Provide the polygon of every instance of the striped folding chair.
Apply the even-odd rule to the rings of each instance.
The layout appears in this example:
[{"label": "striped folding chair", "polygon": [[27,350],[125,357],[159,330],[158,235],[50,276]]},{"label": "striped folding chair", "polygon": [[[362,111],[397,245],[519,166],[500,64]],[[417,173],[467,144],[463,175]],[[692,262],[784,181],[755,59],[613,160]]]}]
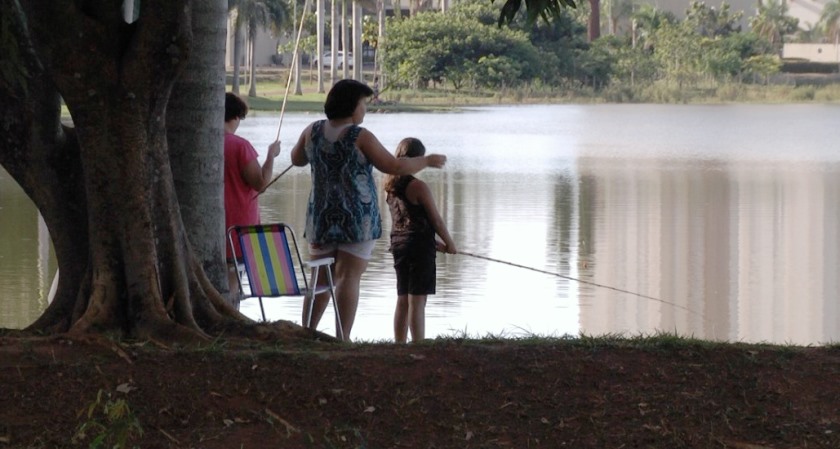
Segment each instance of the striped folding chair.
[{"label": "striped folding chair", "polygon": [[[303,326],[311,328],[311,313],[315,295],[329,291],[333,303],[337,326],[337,335],[340,339],[343,334],[338,308],[336,302],[332,274],[329,268],[335,261],[332,257],[322,258],[304,263],[301,257],[294,232],[287,224],[279,223],[245,226],[233,226],[227,230],[228,239],[238,267],[244,264],[244,270],[236,269],[241,299],[258,297],[263,321],[266,321],[262,297],[275,297],[298,296],[303,297],[308,312]],[[322,271],[326,275],[327,285],[319,285],[318,281]],[[304,267],[311,271],[311,287],[305,271]],[[303,281],[303,289],[300,285],[296,266],[300,268],[300,276]],[[247,277],[248,288],[246,290],[243,276]],[[295,257],[291,254],[293,245]]]}]

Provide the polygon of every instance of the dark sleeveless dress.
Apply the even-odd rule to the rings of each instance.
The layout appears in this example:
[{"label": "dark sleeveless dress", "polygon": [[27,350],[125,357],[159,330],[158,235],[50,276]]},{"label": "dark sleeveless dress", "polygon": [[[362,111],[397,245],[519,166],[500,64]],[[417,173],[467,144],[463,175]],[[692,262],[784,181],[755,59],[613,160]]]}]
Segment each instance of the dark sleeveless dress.
[{"label": "dark sleeveless dress", "polygon": [[397,272],[398,294],[435,294],[436,279],[435,272],[436,268],[435,261],[436,254],[435,243],[435,233],[424,208],[420,205],[411,204],[406,197],[405,190],[409,183],[415,179],[412,175],[398,177],[391,190],[386,191],[386,198],[392,218],[392,227],[390,237],[390,250],[393,255],[395,268]]}]

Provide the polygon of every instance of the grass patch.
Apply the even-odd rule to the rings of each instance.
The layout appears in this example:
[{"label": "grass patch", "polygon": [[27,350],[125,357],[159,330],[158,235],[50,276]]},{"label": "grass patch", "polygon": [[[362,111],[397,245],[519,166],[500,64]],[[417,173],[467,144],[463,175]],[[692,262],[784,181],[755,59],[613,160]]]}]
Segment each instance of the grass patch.
[{"label": "grass patch", "polygon": [[129,447],[130,442],[137,439],[143,435],[142,427],[125,399],[113,399],[111,393],[99,390],[95,399],[80,412],[80,417],[84,417],[85,421],[80,424],[72,439],[75,442],[80,443],[90,440],[89,447],[93,449],[99,448],[120,449]]}]

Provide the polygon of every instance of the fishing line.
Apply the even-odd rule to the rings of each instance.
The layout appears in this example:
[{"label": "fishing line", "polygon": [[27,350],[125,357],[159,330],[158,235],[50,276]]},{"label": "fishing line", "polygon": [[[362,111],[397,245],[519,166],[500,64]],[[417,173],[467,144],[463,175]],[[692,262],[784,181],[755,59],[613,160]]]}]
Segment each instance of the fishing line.
[{"label": "fishing line", "polygon": [[[275,142],[279,140],[281,130],[292,79],[292,76],[298,63],[299,45],[301,38],[305,15],[308,8],[309,0],[305,0],[302,13],[301,12],[300,22],[296,37],[289,74],[281,107],[279,121],[276,135]],[[292,168],[294,164],[292,164],[271,180],[255,197],[264,192],[284,174]]]},{"label": "fishing line", "polygon": [[693,314],[702,315],[692,310],[680,305],[654,297],[626,290],[594,282],[568,276],[527,266],[492,258],[485,256],[459,250],[457,254],[464,255],[476,258],[498,263],[512,266],[537,272],[554,276],[584,284],[590,285],[607,289],[655,301],[681,309]]}]

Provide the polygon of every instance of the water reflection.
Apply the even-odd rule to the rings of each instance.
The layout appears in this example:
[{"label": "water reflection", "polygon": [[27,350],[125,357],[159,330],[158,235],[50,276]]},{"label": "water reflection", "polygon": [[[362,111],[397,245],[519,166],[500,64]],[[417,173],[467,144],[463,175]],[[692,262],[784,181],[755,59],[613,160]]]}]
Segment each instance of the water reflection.
[{"label": "water reflection", "polygon": [[0,168],[0,328],[21,328],[31,323],[44,310],[56,268],[55,260],[46,226],[32,203],[7,173]]},{"label": "water reflection", "polygon": [[840,339],[840,315],[836,300],[838,289],[838,208],[834,201],[838,196],[837,169],[823,164],[798,163],[780,167],[757,167],[746,163],[708,164],[698,171],[693,162],[666,161],[644,167],[620,167],[598,159],[579,159],[580,176],[591,179],[585,187],[598,212],[593,220],[592,252],[597,263],[590,265],[593,280],[613,285],[623,285],[628,290],[662,299],[658,302],[582,285],[581,328],[594,334],[662,330],[717,340],[810,343]]},{"label": "water reflection", "polygon": [[[409,134],[423,139],[430,151],[448,154],[447,170],[422,172],[461,250],[553,273],[548,274],[464,255],[440,255],[438,261],[438,294],[428,299],[427,335],[540,335],[673,332],[712,340],[813,344],[840,340],[838,285],[840,159],[834,150],[840,106],[745,106],[571,105],[487,108],[455,114],[412,114],[368,115],[365,123],[389,149]],[[23,327],[38,317],[52,278],[51,263],[34,209],[4,172],[0,174],[0,327]],[[391,339],[395,283],[386,237],[378,243],[364,279],[354,338],[365,340]],[[294,168],[260,198],[263,220],[288,222],[302,235],[309,181],[308,169]],[[276,132],[277,116],[255,114],[244,121],[239,131],[263,153]],[[281,134],[285,158],[298,133],[318,115],[288,114]],[[267,313],[272,317],[300,321],[298,300],[267,301]],[[243,303],[243,311],[256,318],[260,308],[255,301]],[[323,330],[332,333],[331,316],[322,320]],[[286,167],[278,160],[278,172]]]}]

